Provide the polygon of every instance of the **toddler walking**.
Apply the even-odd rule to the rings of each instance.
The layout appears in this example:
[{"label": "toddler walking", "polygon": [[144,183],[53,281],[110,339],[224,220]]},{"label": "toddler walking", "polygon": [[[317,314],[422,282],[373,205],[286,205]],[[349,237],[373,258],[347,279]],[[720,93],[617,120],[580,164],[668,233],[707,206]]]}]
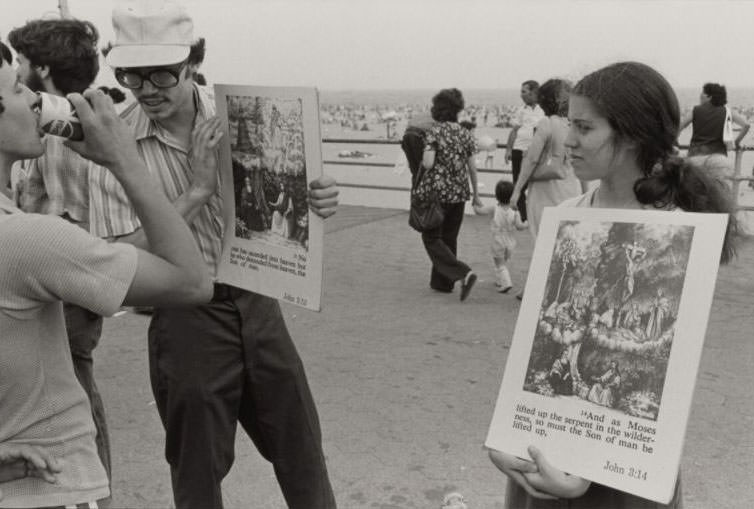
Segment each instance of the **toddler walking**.
[{"label": "toddler walking", "polygon": [[515,231],[528,228],[522,221],[518,212],[510,208],[510,200],[514,187],[511,182],[500,180],[495,187],[495,196],[497,200],[497,205],[474,207],[475,213],[479,215],[492,215],[491,228],[491,249],[495,266],[496,282],[500,293],[506,293],[513,287],[509,271],[506,264],[510,258],[513,250],[516,246]]}]

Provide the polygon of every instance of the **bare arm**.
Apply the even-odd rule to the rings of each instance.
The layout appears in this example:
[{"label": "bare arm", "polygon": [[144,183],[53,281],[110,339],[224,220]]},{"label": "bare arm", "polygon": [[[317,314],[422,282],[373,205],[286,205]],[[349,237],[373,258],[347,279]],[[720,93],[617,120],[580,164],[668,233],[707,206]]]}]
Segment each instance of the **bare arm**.
[{"label": "bare arm", "polygon": [[430,169],[434,167],[436,154],[435,150],[429,145],[425,148],[422,159],[422,166],[426,169]]},{"label": "bare arm", "polygon": [[517,133],[520,126],[516,126],[511,129],[506,144],[506,151],[505,158],[506,162],[511,162],[513,146],[517,137]]},{"label": "bare arm", "polygon": [[478,194],[478,179],[476,166],[476,162],[473,153],[468,159],[468,165],[469,179],[471,184],[472,194],[472,205],[477,206],[481,206],[482,204]]},{"label": "bare arm", "polygon": [[511,198],[511,206],[516,209],[519,198],[524,186],[526,185],[534,172],[536,165],[540,158],[541,154],[545,147],[546,141],[550,135],[548,119],[545,117],[538,125],[530,145],[522,162],[521,170]]},{"label": "bare arm", "polygon": [[[134,139],[127,125],[116,114],[111,101],[100,90],[87,90],[84,97],[79,94],[70,94],[69,98],[74,105],[81,120],[85,138],[80,142],[67,142],[68,146],[97,163],[110,169],[125,190],[142,224],[151,252],[139,251],[136,273],[124,300],[126,305],[165,305],[196,304],[211,299],[212,287],[208,272],[191,233],[184,220],[166,198],[160,187],[147,170],[138,153]],[[213,132],[207,135],[215,145],[220,137]],[[214,146],[210,143],[208,148],[214,151]]]},{"label": "bare arm", "polygon": [[740,143],[749,131],[750,127],[748,120],[731,109],[731,120],[741,128],[738,135],[734,141],[734,146],[739,149]]}]

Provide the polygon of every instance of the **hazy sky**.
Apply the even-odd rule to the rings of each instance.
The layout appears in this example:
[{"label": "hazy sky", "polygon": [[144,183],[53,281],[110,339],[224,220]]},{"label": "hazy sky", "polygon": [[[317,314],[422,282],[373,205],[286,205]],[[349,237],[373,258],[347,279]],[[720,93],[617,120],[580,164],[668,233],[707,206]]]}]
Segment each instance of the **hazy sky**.
[{"label": "hazy sky", "polygon": [[[526,78],[543,79],[555,76],[576,78],[605,64],[621,59],[640,60],[657,68],[677,87],[700,87],[705,81],[717,81],[731,87],[754,87],[754,1],[744,0],[558,0],[183,0],[195,22],[195,34],[207,38],[207,56],[202,70],[211,82],[266,85],[315,86],[325,89],[437,88],[455,86],[462,88],[514,88]],[[0,34],[4,39],[9,29],[57,8],[58,0],[14,0],[6,5],[0,17]],[[107,0],[67,0],[74,16],[92,21],[100,29],[103,43],[114,38],[109,16],[113,3]]]}]

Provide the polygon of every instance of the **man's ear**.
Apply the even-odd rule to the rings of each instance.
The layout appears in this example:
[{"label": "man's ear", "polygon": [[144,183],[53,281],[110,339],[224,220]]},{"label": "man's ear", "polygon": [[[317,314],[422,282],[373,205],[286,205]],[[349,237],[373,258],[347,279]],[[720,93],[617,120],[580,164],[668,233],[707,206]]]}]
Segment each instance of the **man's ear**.
[{"label": "man's ear", "polygon": [[195,75],[195,74],[198,70],[199,66],[198,64],[189,64],[186,66],[187,70],[187,77],[191,77]]},{"label": "man's ear", "polygon": [[38,74],[40,78],[40,79],[44,80],[50,78],[50,69],[48,65],[42,65],[38,66],[33,66],[35,70]]}]

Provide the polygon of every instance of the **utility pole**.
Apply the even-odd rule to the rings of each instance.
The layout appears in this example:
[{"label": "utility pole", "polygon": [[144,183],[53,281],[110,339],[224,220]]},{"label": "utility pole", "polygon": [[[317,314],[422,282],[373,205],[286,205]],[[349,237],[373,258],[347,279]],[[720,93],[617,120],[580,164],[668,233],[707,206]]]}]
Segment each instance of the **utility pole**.
[{"label": "utility pole", "polygon": [[60,13],[61,19],[70,19],[72,18],[68,5],[68,1],[66,0],[58,0],[58,6]]}]

